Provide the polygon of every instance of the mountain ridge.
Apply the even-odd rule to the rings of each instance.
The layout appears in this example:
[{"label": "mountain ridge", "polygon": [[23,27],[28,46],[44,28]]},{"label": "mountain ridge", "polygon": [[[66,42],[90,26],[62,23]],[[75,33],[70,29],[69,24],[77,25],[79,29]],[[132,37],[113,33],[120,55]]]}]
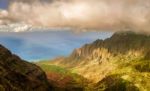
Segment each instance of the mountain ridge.
[{"label": "mountain ridge", "polygon": [[[150,43],[147,41],[150,41],[150,36],[147,36],[143,34],[136,34],[132,32],[126,32],[124,33],[116,33],[111,37],[104,40],[101,40],[99,39],[90,44],[87,44],[80,48],[74,51],[71,55],[71,57],[77,55],[79,55],[81,57],[86,57],[92,54],[93,50],[99,48],[104,48],[108,50],[108,52],[109,52],[114,55],[114,56],[120,54],[118,53],[122,54],[126,54],[128,51],[132,50],[130,51],[134,50],[132,51],[140,50],[139,47],[140,49],[141,47],[141,51],[146,52],[148,53],[150,49],[149,47]],[[137,44],[134,44],[135,43]]]},{"label": "mountain ridge", "polygon": [[[149,54],[150,50],[149,46],[150,46],[149,40],[150,42],[150,36],[148,35],[141,34],[137,34],[133,32],[117,32],[111,37],[104,40],[99,39],[90,44],[86,44],[80,48],[74,50],[70,56],[66,59],[65,60],[71,59],[72,60],[80,60],[85,59],[90,60],[96,58],[102,59],[105,58],[106,60],[110,58],[108,57],[114,57],[119,55],[124,56],[131,56],[135,58],[140,56],[144,58],[144,57],[148,59],[149,59]],[[135,43],[137,44],[134,44]],[[143,55],[144,54],[146,55]]]},{"label": "mountain ridge", "polygon": [[150,42],[150,35],[140,34],[132,32],[118,32],[114,34],[113,33],[112,37],[102,40],[98,39],[92,43],[88,44],[85,45],[80,48],[74,50],[72,54],[68,57],[64,58],[60,58],[54,59],[55,60],[49,62],[49,64],[53,64],[59,66],[65,67],[72,70],[82,76],[96,84],[95,91],[120,91],[119,88],[122,89],[120,88],[124,89],[121,91],[149,91],[150,89],[150,84],[149,86],[150,80],[149,81],[150,71]]}]

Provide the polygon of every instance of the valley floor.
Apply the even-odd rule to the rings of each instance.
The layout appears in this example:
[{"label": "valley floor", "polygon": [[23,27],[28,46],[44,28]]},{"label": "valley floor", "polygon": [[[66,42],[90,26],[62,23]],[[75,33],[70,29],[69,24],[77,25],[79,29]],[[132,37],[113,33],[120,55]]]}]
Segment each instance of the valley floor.
[{"label": "valley floor", "polygon": [[[106,74],[104,73],[105,75],[101,80],[101,74],[97,75],[89,73],[89,75],[93,75],[96,77],[94,78],[100,78],[96,83],[94,83],[90,80],[89,79],[84,77],[84,74],[82,74],[78,75],[78,70],[81,70],[76,68],[74,69],[69,69],[58,66],[52,64],[48,61],[45,61],[37,63],[46,73],[49,80],[56,89],[56,87],[59,88],[55,91],[62,91],[67,89],[67,91],[150,91],[150,61],[148,60],[141,60],[136,59],[138,60],[126,61],[115,61],[112,63],[117,64],[117,67],[113,70],[110,72]],[[88,72],[90,71],[86,70],[84,70]],[[98,70],[97,72],[95,74],[98,74]]]}]

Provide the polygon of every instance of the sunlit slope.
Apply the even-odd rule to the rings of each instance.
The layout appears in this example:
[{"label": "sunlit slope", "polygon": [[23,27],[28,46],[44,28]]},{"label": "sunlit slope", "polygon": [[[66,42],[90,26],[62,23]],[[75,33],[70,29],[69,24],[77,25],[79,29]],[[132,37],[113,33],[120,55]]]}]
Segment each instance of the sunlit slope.
[{"label": "sunlit slope", "polygon": [[150,35],[138,34],[131,32],[118,32],[120,33],[116,33],[111,37],[105,40],[97,40],[91,44],[87,44],[82,47],[78,49],[75,49],[74,51],[69,57],[65,58],[60,58],[48,63],[65,67],[71,69],[72,69],[79,74],[90,80],[97,84],[95,88],[95,89],[100,90],[105,90],[107,91],[111,89],[120,88],[120,86],[123,86],[124,90],[122,91],[130,90],[128,91],[133,91],[132,89],[136,90],[145,91],[149,91],[150,89],[150,60]]}]

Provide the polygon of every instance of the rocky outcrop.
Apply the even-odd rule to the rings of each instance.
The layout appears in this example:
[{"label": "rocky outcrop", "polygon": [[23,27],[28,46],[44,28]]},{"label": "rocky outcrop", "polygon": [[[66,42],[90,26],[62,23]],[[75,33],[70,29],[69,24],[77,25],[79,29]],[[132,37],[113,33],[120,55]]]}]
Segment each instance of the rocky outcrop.
[{"label": "rocky outcrop", "polygon": [[120,32],[113,34],[110,38],[103,40],[97,40],[91,44],[87,44],[82,47],[78,49],[73,50],[75,51],[69,56],[70,57],[57,59],[54,61],[50,63],[65,67],[72,70],[73,69],[80,75],[91,81],[94,85],[90,91],[145,91],[143,90],[149,91],[150,89],[150,84],[149,86],[150,78],[149,80],[150,74],[150,35],[139,34],[131,32]]},{"label": "rocky outcrop", "polygon": [[88,59],[92,60],[93,59],[104,60],[108,60],[113,57],[118,57],[118,55],[124,56],[124,55],[129,58],[129,55],[132,58],[140,57],[144,57],[148,59],[149,59],[150,49],[150,36],[142,34],[136,34],[132,32],[122,32],[124,33],[118,32],[120,33],[115,33],[112,37],[105,40],[99,40],[99,39],[94,42],[90,44],[87,44],[80,48],[75,50],[71,55],[70,58],[73,59],[78,59],[76,60],[84,59]]},{"label": "rocky outcrop", "polygon": [[[131,32],[119,32],[114,34],[113,33],[112,37],[102,40],[99,39],[94,42],[90,44],[87,44],[82,47],[78,49],[75,49],[74,51],[69,57],[58,60],[58,59],[51,64],[54,64],[65,67],[69,68],[73,68],[77,70],[78,73],[86,78],[96,82],[103,79],[105,76],[113,70],[115,70],[120,64],[121,63],[131,62],[133,60],[141,60],[141,59],[145,60],[149,60],[150,58],[150,37],[149,35],[139,34]],[[145,68],[142,67],[144,71],[145,71]]]},{"label": "rocky outcrop", "polygon": [[11,53],[11,52],[1,45],[0,46],[0,91],[51,91],[51,88],[48,83],[45,73],[37,66],[33,64],[27,62],[21,59],[17,56]]}]

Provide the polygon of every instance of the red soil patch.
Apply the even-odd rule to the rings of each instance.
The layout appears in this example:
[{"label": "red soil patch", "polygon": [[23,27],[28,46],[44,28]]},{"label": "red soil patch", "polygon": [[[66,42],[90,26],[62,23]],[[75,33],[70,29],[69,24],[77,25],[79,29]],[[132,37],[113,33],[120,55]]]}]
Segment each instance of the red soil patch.
[{"label": "red soil patch", "polygon": [[74,82],[73,78],[69,76],[67,76],[54,72],[49,72],[51,73],[47,73],[47,78],[48,78],[50,83],[53,83],[53,85],[59,87],[64,88],[68,86],[66,85],[68,85],[73,82]]}]

